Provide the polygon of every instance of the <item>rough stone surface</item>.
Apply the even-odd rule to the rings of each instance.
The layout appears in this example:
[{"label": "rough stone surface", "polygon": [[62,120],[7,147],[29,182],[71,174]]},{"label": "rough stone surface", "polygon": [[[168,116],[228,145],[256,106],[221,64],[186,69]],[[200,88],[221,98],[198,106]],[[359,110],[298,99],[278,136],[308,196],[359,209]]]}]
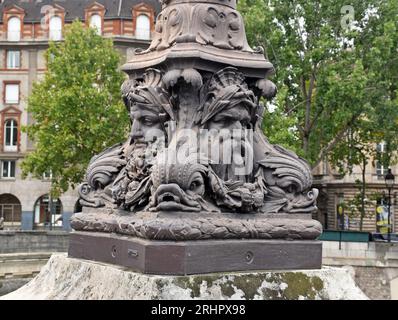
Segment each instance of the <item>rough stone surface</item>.
[{"label": "rough stone surface", "polygon": [[276,299],[295,299],[299,300],[310,299],[351,300],[368,299],[364,293],[356,286],[348,271],[340,268],[325,267],[320,270],[282,272],[284,271],[245,273],[222,273],[179,277],[171,276],[152,276],[136,273],[112,266],[68,258],[64,255],[58,254],[53,256],[38,276],[25,286],[14,292],[0,298],[4,300],[23,299],[79,299],[83,300],[96,299],[121,299],[140,300],[155,299],[162,300],[166,299],[175,300],[198,299],[229,299],[233,300],[244,299],[250,300],[255,299],[265,300]]}]

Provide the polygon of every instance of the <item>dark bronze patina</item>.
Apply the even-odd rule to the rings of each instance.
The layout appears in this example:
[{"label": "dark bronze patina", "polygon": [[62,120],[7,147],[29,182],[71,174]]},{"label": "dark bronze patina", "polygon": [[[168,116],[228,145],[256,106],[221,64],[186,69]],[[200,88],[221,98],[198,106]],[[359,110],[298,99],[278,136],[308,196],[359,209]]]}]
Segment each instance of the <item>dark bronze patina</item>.
[{"label": "dark bronze patina", "polygon": [[[162,2],[163,8],[157,19],[154,37],[148,50],[136,51],[134,58],[122,67],[129,77],[122,87],[122,96],[131,117],[131,132],[126,142],[108,149],[91,160],[86,176],[86,180],[79,188],[83,212],[72,217],[72,226],[80,235],[74,235],[70,252],[72,256],[105,261],[102,257],[108,253],[89,255],[90,244],[95,245],[92,232],[113,233],[114,237],[103,237],[108,246],[121,246],[125,252],[115,263],[127,265],[130,258],[139,259],[139,250],[155,253],[151,248],[158,243],[167,252],[197,248],[202,250],[192,249],[195,264],[206,251],[215,253],[228,247],[232,257],[249,252],[263,258],[256,268],[300,268],[300,262],[311,256],[302,267],[317,268],[321,265],[320,243],[314,241],[322,231],[320,223],[311,219],[311,215],[316,209],[317,190],[311,188],[312,176],[308,164],[294,153],[279,146],[270,144],[261,129],[264,107],[261,100],[270,100],[276,95],[276,87],[268,78],[274,71],[272,64],[266,60],[261,48],[251,49],[247,43],[243,19],[237,10],[235,0],[170,0]],[[243,260],[230,270],[227,266],[232,259],[215,259],[217,266],[179,271],[189,273],[250,269]],[[286,253],[286,260],[275,256],[276,265],[268,261],[279,245]],[[131,248],[117,236],[128,236]],[[168,241],[181,241],[180,245],[172,244],[166,249]],[[294,245],[283,240],[301,240]],[[153,264],[161,262],[153,253]],[[215,239],[226,241],[214,246]],[[179,256],[179,263],[189,263]],[[97,247],[93,252],[100,252],[102,248]],[[145,272],[148,268],[137,268]]]}]

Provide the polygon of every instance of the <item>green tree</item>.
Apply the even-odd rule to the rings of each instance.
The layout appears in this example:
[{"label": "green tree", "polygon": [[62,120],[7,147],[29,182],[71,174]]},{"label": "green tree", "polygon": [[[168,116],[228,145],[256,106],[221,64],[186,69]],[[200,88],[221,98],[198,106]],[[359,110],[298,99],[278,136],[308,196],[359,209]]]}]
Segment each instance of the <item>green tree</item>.
[{"label": "green tree", "polygon": [[80,21],[75,21],[65,33],[65,40],[59,43],[51,42],[46,55],[48,69],[43,81],[34,84],[32,93],[28,99],[28,110],[34,118],[34,123],[24,128],[35,144],[35,150],[24,159],[22,166],[24,178],[29,174],[40,179],[45,172],[52,172],[52,194],[56,196],[81,182],[88,163],[92,156],[112,145],[123,140],[127,132],[129,121],[124,107],[121,101],[120,86],[124,79],[123,75],[118,69],[120,62],[120,57],[118,53],[113,47],[112,41],[104,39],[96,34],[91,28],[85,29]]},{"label": "green tree", "polygon": [[[275,81],[279,89],[278,95],[264,118],[263,128],[271,142],[287,145],[306,158],[315,167],[322,161],[328,161],[338,168],[342,174],[351,173],[354,166],[361,167],[361,177],[356,182],[359,191],[354,200],[355,213],[359,214],[361,231],[363,226],[367,196],[366,169],[368,162],[376,160],[388,167],[397,161],[398,137],[398,2],[394,0],[352,0],[349,7],[344,0],[331,1],[327,0],[242,0],[238,3],[245,19],[248,39],[252,46],[262,45],[266,50],[267,57],[276,67]],[[378,153],[376,149],[376,143],[386,142],[386,152]]]},{"label": "green tree", "polygon": [[[370,203],[368,203],[366,176],[366,170],[369,162],[376,158],[377,150],[373,143],[377,134],[377,129],[373,127],[373,123],[364,117],[359,121],[357,121],[345,138],[341,141],[331,153],[330,158],[331,163],[338,167],[343,174],[347,172],[352,173],[353,167],[355,166],[361,169],[361,178],[355,181],[358,192],[350,203],[350,206],[354,208],[351,212],[352,217],[353,215],[358,213],[360,221],[359,228],[361,232],[363,228],[363,221],[366,215],[366,206]],[[345,155],[347,156],[342,158],[341,155]]]},{"label": "green tree", "polygon": [[[329,159],[344,173],[352,171],[353,165],[361,168],[361,178],[356,181],[359,192],[356,197],[355,206],[360,218],[360,230],[362,230],[366,204],[367,195],[366,168],[369,162],[378,161],[387,167],[396,162],[398,145],[398,111],[397,88],[398,61],[396,54],[398,47],[398,22],[396,18],[398,14],[398,2],[386,0],[378,3],[374,2],[373,12],[378,14],[369,14],[367,23],[356,37],[353,52],[357,60],[355,69],[349,76],[353,78],[357,84],[356,89],[350,94],[351,98],[337,102],[340,106],[347,102],[362,106],[362,115],[350,124],[346,133],[329,154]],[[378,152],[375,145],[382,142],[386,145],[384,152]],[[339,87],[338,83],[327,83],[326,87]],[[340,87],[339,91],[347,88]]]},{"label": "green tree", "polygon": [[366,27],[358,39],[358,47],[363,49],[359,52],[362,58],[364,66],[368,73],[372,75],[372,83],[373,91],[377,93],[371,99],[375,112],[369,116],[375,127],[375,135],[380,141],[384,141],[387,147],[384,153],[377,154],[377,160],[381,162],[385,167],[397,162],[398,138],[398,54],[398,2],[394,0],[379,0],[375,6],[377,14],[371,16]]},{"label": "green tree", "polygon": [[[373,127],[381,129],[378,134],[366,139],[369,143],[374,143],[376,139],[387,140],[392,151],[398,135],[397,122],[396,88],[397,62],[397,20],[398,12],[396,0],[352,0],[349,8],[345,0],[294,0],[290,1],[278,0],[240,0],[239,5],[246,22],[246,29],[251,46],[261,45],[265,48],[268,59],[275,65],[276,71],[274,79],[280,91],[271,110],[264,118],[264,129],[271,142],[289,145],[308,160],[314,167],[332,154],[341,160],[348,159],[347,149],[338,145],[347,141],[347,133],[357,130],[357,136],[363,133],[361,122],[366,117]],[[293,127],[285,127],[284,131],[277,133],[272,124],[277,117],[286,124],[294,123]],[[393,153],[389,153],[386,162],[390,161]],[[388,120],[381,115],[389,115]]]}]

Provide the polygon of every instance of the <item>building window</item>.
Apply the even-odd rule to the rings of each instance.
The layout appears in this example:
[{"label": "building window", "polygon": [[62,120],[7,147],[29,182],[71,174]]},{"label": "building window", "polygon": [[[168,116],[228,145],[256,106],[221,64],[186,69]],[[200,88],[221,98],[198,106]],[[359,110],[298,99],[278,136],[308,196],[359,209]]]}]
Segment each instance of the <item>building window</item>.
[{"label": "building window", "polygon": [[19,102],[19,84],[5,84],[5,103],[8,104],[18,104]]},{"label": "building window", "polygon": [[16,162],[14,161],[7,160],[3,160],[2,163],[2,178],[8,179],[15,178],[15,172]]},{"label": "building window", "polygon": [[7,69],[19,69],[21,65],[21,55],[20,51],[13,51],[9,50],[11,51],[7,51]]},{"label": "building window", "polygon": [[380,143],[378,143],[376,147],[378,153],[382,153],[386,152],[387,144],[384,142]]},{"label": "building window", "polygon": [[[376,164],[376,173],[379,179],[384,179],[384,176],[387,174],[388,168],[382,165],[380,161],[377,161]],[[378,154],[380,155],[386,152],[387,150],[387,144],[384,142],[377,144],[376,149]]]},{"label": "building window", "polygon": [[94,29],[97,33],[99,35],[103,34],[102,33],[102,20],[100,15],[96,14],[95,14],[90,17],[90,27]]},{"label": "building window", "polygon": [[7,37],[8,41],[20,41],[21,35],[21,21],[20,19],[16,17],[13,17],[8,20],[7,31]]},{"label": "building window", "polygon": [[16,120],[13,119],[9,119],[5,121],[4,132],[4,151],[7,152],[16,152],[18,148],[18,125]]},{"label": "building window", "polygon": [[34,207],[34,212],[35,216],[34,218],[34,222],[36,226],[47,226],[49,225],[62,227],[62,215],[63,211],[61,199],[51,199],[48,195],[44,195],[37,200]]},{"label": "building window", "polygon": [[5,229],[12,227],[9,229],[15,229],[15,227],[20,227],[21,221],[21,204],[18,198],[11,194],[4,193],[0,195],[0,219],[3,218],[4,222]]},{"label": "building window", "polygon": [[62,21],[61,17],[57,16],[53,16],[55,17],[51,17],[49,23],[49,39],[53,41],[58,41],[62,39]]},{"label": "building window", "polygon": [[382,177],[384,180],[384,176],[387,174],[388,168],[384,166],[378,161],[377,160],[376,167],[376,172],[377,176],[381,179]]},{"label": "building window", "polygon": [[148,40],[150,39],[150,20],[148,16],[143,14],[142,14],[138,16],[136,22],[136,37],[137,39]]}]

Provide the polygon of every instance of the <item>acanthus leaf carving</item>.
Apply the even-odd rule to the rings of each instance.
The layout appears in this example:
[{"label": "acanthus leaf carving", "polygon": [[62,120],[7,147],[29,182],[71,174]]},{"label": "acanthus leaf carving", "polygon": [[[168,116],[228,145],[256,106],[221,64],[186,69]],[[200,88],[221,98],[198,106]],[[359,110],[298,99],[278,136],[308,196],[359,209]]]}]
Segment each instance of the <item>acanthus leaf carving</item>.
[{"label": "acanthus leaf carving", "polygon": [[141,50],[134,52],[139,55],[154,51],[162,51],[167,49],[178,43],[197,43],[203,45],[210,45],[220,49],[245,51],[248,52],[254,52],[247,43],[243,20],[240,14],[234,9],[228,6],[214,4],[210,6],[202,4],[198,4],[180,3],[182,4],[167,7],[159,14],[156,20],[155,31],[150,45],[147,50]]}]

